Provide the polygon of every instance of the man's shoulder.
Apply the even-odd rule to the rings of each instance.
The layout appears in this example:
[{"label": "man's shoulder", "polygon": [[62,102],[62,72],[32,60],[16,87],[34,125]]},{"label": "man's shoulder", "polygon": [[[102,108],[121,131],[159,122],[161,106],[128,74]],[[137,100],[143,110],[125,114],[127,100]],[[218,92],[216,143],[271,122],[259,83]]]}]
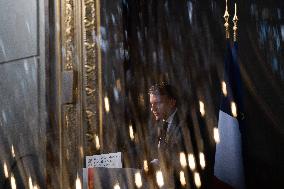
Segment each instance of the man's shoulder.
[{"label": "man's shoulder", "polygon": [[189,122],[190,118],[189,114],[179,111],[176,113],[174,120],[175,119],[177,124],[181,127],[185,127],[185,126],[187,127],[189,125],[190,121]]}]

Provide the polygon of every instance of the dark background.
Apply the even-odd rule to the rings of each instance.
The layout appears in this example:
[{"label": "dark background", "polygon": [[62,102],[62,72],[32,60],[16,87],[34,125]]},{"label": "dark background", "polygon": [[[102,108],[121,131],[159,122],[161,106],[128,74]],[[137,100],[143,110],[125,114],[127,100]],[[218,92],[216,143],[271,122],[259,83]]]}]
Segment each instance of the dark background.
[{"label": "dark background", "polygon": [[[176,86],[183,109],[197,112],[199,99],[204,102],[206,111],[205,125],[196,125],[204,136],[197,139],[201,144],[201,149],[210,149],[207,155],[208,175],[212,173],[215,146],[211,135],[213,127],[217,127],[220,96],[221,91],[220,84],[222,79],[225,45],[224,19],[225,1],[210,0],[182,0],[178,1],[170,0],[145,0],[135,1],[131,0],[115,1],[108,0],[102,2],[102,45],[105,95],[110,99],[111,111],[105,114],[105,135],[107,139],[105,151],[124,151],[124,166],[129,167],[138,166],[143,158],[140,152],[148,152],[143,141],[147,140],[147,134],[151,128],[152,121],[150,111],[147,90],[151,84],[165,79]],[[243,0],[237,1],[239,20],[238,24],[239,60],[244,88],[244,98],[246,125],[244,133],[244,151],[246,178],[248,188],[280,188],[284,183],[284,162],[284,97],[284,50],[284,2],[280,0],[263,1]],[[128,134],[128,127],[130,123],[133,127],[136,134],[135,142],[130,140]],[[230,24],[232,33],[233,1],[229,1]],[[204,131],[210,134],[208,136],[204,135]]]}]

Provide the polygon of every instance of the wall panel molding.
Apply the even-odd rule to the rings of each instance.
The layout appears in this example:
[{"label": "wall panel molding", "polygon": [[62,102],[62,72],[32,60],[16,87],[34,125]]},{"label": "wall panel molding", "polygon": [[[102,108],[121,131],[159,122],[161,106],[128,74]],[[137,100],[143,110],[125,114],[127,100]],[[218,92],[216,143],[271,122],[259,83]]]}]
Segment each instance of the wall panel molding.
[{"label": "wall panel molding", "polygon": [[57,133],[59,137],[58,143],[59,147],[59,173],[60,177],[59,182],[60,188],[75,188],[75,182],[77,175],[82,176],[82,169],[84,165],[84,155],[95,153],[99,149],[95,149],[95,136],[102,136],[102,103],[99,99],[101,99],[101,73],[99,72],[101,68],[98,62],[100,62],[100,49],[98,40],[100,36],[99,26],[98,28],[99,13],[98,9],[99,1],[91,0],[79,1],[81,0],[61,0],[60,2],[56,2],[54,6],[55,32],[55,56],[54,75],[56,82],[54,85],[56,98],[57,119],[58,129],[55,133]]}]

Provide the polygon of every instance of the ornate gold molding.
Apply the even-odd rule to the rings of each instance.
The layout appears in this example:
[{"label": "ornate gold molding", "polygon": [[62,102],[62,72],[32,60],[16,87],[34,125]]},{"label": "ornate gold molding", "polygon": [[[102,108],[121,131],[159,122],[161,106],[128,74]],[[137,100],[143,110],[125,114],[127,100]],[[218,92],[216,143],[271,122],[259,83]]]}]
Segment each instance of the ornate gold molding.
[{"label": "ornate gold molding", "polygon": [[84,109],[86,128],[85,136],[87,140],[86,141],[85,148],[87,148],[87,154],[93,154],[95,147],[95,135],[98,131],[97,124],[98,126],[98,89],[97,91],[98,85],[98,78],[97,71],[98,73],[97,62],[97,58],[98,56],[96,46],[96,36],[95,38],[96,32],[96,0],[85,0],[83,8],[83,52],[84,66],[83,70],[85,95],[84,93]]},{"label": "ornate gold molding", "polygon": [[[82,62],[81,57],[81,19],[80,13],[81,11],[81,0],[60,0],[61,23],[60,25],[61,47],[60,51],[61,55],[61,68],[60,72],[61,77],[60,91],[61,99],[60,103],[61,107],[61,116],[60,139],[60,158],[61,176],[60,180],[62,188],[74,188],[74,180],[76,179],[78,172],[80,175],[83,164],[83,152],[82,148],[83,142],[82,134],[83,130],[82,118],[81,81],[82,83],[81,74],[81,66]],[[63,81],[63,79],[66,74],[71,77],[66,77],[68,81]],[[67,96],[73,98],[64,98]]]},{"label": "ornate gold molding", "polygon": [[63,10],[64,16],[63,15],[64,21],[64,32],[62,33],[63,37],[63,42],[64,54],[63,58],[64,58],[63,62],[64,66],[63,64],[65,70],[72,70],[74,61],[73,59],[74,55],[74,11],[74,4],[73,0],[65,0],[65,6],[63,6]]},{"label": "ornate gold molding", "polygon": [[62,140],[62,147],[61,151],[62,155],[62,184],[63,188],[74,188],[73,182],[76,177],[78,172],[84,166],[81,163],[80,159],[82,158],[80,153],[82,144],[80,134],[78,134],[78,127],[80,127],[78,121],[78,110],[76,106],[72,104],[67,104],[69,105],[63,105],[62,109],[63,109],[63,120],[62,136],[61,134]]},{"label": "ornate gold molding", "polygon": [[60,144],[60,178],[61,188],[74,188],[73,182],[78,173],[80,174],[83,166],[84,155],[93,154],[98,150],[96,143],[102,143],[102,100],[102,82],[100,46],[100,25],[99,10],[100,0],[62,0],[56,3],[58,14],[56,18],[57,22],[56,26],[58,38],[57,45],[58,45],[57,54],[59,64],[57,66],[58,80],[58,102],[60,111],[59,120],[60,125],[59,130]]}]

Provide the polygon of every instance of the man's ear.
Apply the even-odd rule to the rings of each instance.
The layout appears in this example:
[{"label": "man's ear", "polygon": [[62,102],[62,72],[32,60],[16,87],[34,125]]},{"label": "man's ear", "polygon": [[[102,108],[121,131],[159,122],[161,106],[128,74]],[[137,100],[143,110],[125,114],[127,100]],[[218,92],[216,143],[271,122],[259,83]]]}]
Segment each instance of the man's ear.
[{"label": "man's ear", "polygon": [[176,100],[175,99],[171,99],[170,101],[172,106],[174,106],[172,107],[176,106]]}]

